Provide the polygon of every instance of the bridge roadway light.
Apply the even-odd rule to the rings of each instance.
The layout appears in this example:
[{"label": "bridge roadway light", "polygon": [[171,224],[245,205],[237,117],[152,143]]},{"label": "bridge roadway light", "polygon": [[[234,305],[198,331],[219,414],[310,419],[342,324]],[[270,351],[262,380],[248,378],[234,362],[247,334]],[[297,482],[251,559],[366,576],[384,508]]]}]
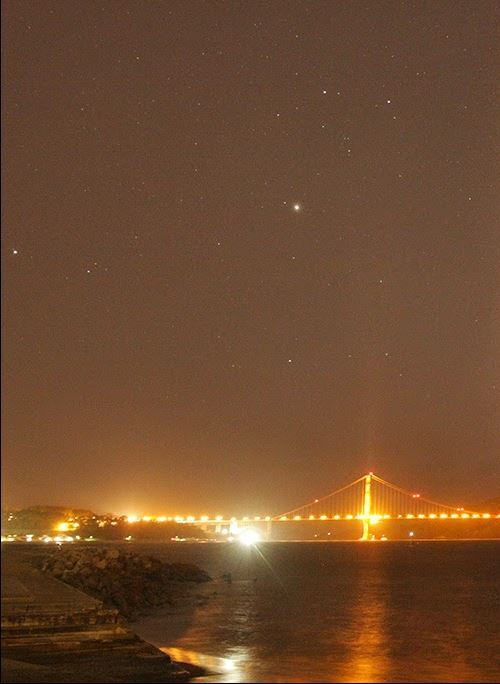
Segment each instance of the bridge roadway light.
[{"label": "bridge roadway light", "polygon": [[482,516],[484,518],[490,518],[491,516],[491,514],[487,513],[483,513]]}]

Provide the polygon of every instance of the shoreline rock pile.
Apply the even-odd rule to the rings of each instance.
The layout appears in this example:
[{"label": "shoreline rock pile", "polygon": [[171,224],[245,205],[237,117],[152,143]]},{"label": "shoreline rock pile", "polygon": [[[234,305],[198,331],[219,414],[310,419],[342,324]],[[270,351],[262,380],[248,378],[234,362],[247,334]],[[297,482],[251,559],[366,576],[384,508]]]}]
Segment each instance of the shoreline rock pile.
[{"label": "shoreline rock pile", "polygon": [[121,550],[117,548],[76,547],[59,550],[45,559],[40,568],[56,578],[102,601],[106,605],[115,608],[128,620],[133,620],[152,609],[173,601],[189,583],[199,583],[211,581],[210,576],[196,565],[179,563],[166,563],[154,557]]}]

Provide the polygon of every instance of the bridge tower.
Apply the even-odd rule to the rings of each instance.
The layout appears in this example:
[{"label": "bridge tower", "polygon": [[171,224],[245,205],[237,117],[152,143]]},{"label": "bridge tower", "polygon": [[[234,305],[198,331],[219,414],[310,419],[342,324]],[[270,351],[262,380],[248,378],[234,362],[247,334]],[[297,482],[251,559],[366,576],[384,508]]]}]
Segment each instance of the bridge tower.
[{"label": "bridge tower", "polygon": [[363,508],[363,530],[361,540],[370,540],[370,529],[369,525],[371,512],[371,489],[372,477],[373,473],[369,472],[364,478],[364,485]]}]

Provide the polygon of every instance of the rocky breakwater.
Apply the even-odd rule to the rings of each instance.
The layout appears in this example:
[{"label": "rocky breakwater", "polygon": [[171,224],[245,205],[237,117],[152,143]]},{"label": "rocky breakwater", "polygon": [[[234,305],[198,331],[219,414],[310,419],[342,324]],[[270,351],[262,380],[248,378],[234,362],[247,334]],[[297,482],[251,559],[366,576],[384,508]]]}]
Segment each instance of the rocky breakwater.
[{"label": "rocky breakwater", "polygon": [[115,608],[128,620],[133,620],[159,606],[174,602],[179,598],[185,596],[190,587],[196,584],[211,581],[210,576],[196,565],[175,563],[165,563],[153,557],[119,549],[115,547],[73,547],[59,549],[41,562],[41,569],[52,576],[102,601],[107,606]]}]

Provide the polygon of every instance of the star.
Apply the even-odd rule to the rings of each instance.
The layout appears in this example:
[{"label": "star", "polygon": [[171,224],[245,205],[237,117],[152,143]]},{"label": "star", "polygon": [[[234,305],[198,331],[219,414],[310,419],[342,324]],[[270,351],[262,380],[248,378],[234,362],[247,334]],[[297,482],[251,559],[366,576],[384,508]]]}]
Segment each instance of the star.
[{"label": "star", "polygon": [[13,249],[12,252],[13,255],[18,255],[18,251],[17,249]]},{"label": "star", "polygon": [[301,210],[301,205],[299,203],[295,203],[297,204],[294,204],[293,208],[295,212],[297,212]]}]

